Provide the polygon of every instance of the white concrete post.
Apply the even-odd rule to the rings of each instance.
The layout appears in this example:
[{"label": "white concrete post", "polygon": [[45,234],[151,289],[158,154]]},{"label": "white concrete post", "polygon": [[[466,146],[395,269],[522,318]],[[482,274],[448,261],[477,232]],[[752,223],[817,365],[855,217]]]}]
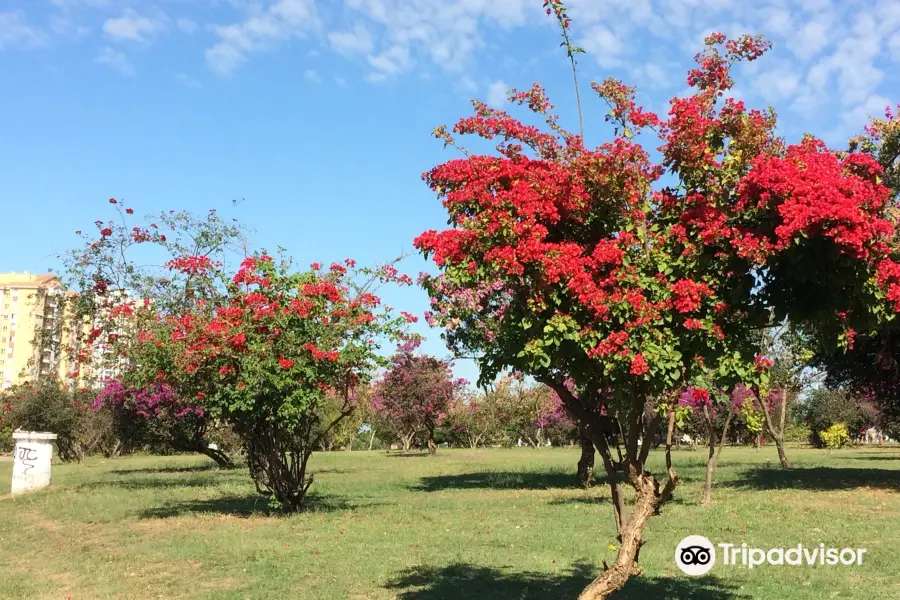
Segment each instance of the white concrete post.
[{"label": "white concrete post", "polygon": [[53,448],[53,441],[57,439],[56,433],[17,431],[13,432],[13,437],[16,442],[14,453],[14,462],[12,476],[11,494],[17,494],[50,486],[51,476],[51,463]]}]

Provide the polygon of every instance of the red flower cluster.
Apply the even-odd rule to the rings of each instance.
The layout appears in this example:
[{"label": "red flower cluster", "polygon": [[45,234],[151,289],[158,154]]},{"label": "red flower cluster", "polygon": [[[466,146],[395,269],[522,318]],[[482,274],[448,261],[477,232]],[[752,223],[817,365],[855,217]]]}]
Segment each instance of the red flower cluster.
[{"label": "red flower cluster", "polygon": [[772,367],[774,363],[771,359],[761,356],[757,355],[754,359],[754,365],[757,371],[761,372],[767,370]]},{"label": "red flower cluster", "polygon": [[589,356],[594,357],[605,357],[619,350],[629,337],[628,332],[624,331],[618,331],[610,334],[606,339],[602,341],[594,348],[588,352]]},{"label": "red flower cluster", "polygon": [[319,349],[312,343],[308,343],[303,346],[307,350],[312,354],[313,358],[317,360],[326,359],[333,362],[339,361],[340,353],[336,351],[323,351]]},{"label": "red flower cluster", "polygon": [[678,312],[683,313],[693,312],[699,309],[704,296],[708,296],[712,295],[713,291],[706,283],[693,281],[686,279],[682,279],[672,285],[672,292],[674,299],[674,306]]},{"label": "red flower cluster", "polygon": [[164,266],[170,270],[176,270],[187,275],[204,274],[213,268],[221,266],[221,263],[213,261],[207,256],[187,256],[185,257],[179,257],[166,262]]},{"label": "red flower cluster", "polygon": [[643,375],[649,371],[649,367],[646,362],[642,354],[636,354],[631,362],[630,369],[630,373],[634,375],[639,376]]},{"label": "red flower cluster", "polygon": [[754,167],[742,181],[739,191],[739,208],[746,210],[776,211],[781,223],[775,228],[775,240],[762,239],[760,243],[779,251],[803,239],[819,236],[832,240],[839,249],[856,258],[866,259],[874,252],[884,254],[887,248],[886,240],[893,232],[893,225],[885,218],[880,216],[892,194],[878,179],[882,172],[881,166],[869,155],[849,154],[841,160],[819,141],[810,139],[789,148],[785,157],[761,157],[755,161]]}]

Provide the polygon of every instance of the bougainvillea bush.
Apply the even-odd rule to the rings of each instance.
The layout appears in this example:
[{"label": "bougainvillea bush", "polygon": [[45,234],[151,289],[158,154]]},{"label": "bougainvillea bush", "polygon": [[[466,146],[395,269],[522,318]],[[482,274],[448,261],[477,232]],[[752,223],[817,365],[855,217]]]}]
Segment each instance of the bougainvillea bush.
[{"label": "bougainvillea bush", "polygon": [[57,454],[62,461],[82,461],[93,452],[101,452],[109,456],[117,454],[118,445],[109,422],[112,417],[109,411],[91,411],[92,394],[87,389],[71,387],[51,378],[38,381],[20,384],[0,392],[0,428],[6,427],[10,435],[15,428],[30,431],[49,431],[57,434]]},{"label": "bougainvillea bush", "polygon": [[431,455],[436,453],[435,431],[445,420],[456,395],[466,382],[461,379],[454,379],[450,365],[434,357],[406,352],[402,352],[394,356],[391,367],[373,389],[372,408],[381,413],[403,444],[403,450],[409,450],[415,439],[420,438]]},{"label": "bougainvillea bush", "polygon": [[[185,211],[167,211],[141,219],[122,201],[111,197],[108,204],[115,213],[111,219],[95,221],[93,230],[76,231],[83,243],[61,256],[64,267],[61,278],[71,293],[63,295],[65,319],[57,320],[60,330],[42,330],[38,338],[41,344],[61,344],[55,355],[69,357],[70,379],[101,394],[94,409],[108,414],[122,450],[148,449],[155,452],[198,451],[214,459],[221,466],[231,466],[229,432],[201,411],[181,412],[191,399],[174,397],[171,390],[161,392],[156,382],[143,390],[127,379],[131,374],[128,365],[141,333],[161,315],[176,316],[191,310],[198,301],[219,305],[227,292],[227,265],[243,258],[246,245],[243,228],[234,221],[224,220],[214,209],[201,217]],[[216,442],[218,450],[208,448],[211,442]]]},{"label": "bougainvillea bush", "polygon": [[[300,509],[313,477],[307,470],[308,460],[326,435],[355,409],[357,389],[371,379],[376,368],[387,363],[378,350],[386,340],[410,342],[404,331],[408,317],[393,314],[372,291],[382,281],[409,285],[412,281],[390,265],[374,270],[357,268],[352,260],[325,268],[316,263],[306,272],[294,272],[287,262],[263,253],[245,258],[216,306],[202,298],[189,310],[176,315],[162,315],[138,335],[138,344],[132,349],[129,378],[137,389],[146,390],[155,385],[176,403],[182,418],[206,415],[230,425],[242,440],[250,473],[260,492],[274,497],[288,511]],[[341,399],[339,411],[322,411],[329,396]]]},{"label": "bougainvillea bush", "polygon": [[[891,193],[879,180],[884,168],[865,152],[835,152],[813,136],[789,144],[775,135],[776,116],[728,97],[733,64],[758,59],[769,47],[761,38],[745,36],[734,41],[713,33],[687,79],[691,94],[671,100],[669,114],[663,118],[636,105],[634,89],[611,78],[592,87],[609,106],[610,140],[594,148],[562,127],[541,85],[508,95],[512,103],[530,111],[542,125],[527,124],[505,112],[475,101],[475,114],[435,133],[444,143],[462,147],[456,139],[469,134],[497,142],[495,154],[466,153],[429,171],[424,177],[449,212],[449,229],[422,233],[414,243],[435,264],[440,274],[424,279],[435,309],[431,318],[445,329],[445,338],[459,356],[476,356],[485,382],[505,369],[518,369],[552,388],[595,445],[607,471],[620,543],[616,561],[582,592],[585,599],[605,598],[621,588],[638,567],[644,525],[671,497],[679,480],[669,452],[679,398],[688,387],[722,389],[765,383],[758,330],[788,317],[824,345],[847,346],[858,329],[872,328],[887,307],[884,301],[900,284],[888,258],[894,229],[889,207]],[[665,422],[667,477],[663,482],[645,468],[651,438]],[[546,2],[568,36],[569,20],[560,1]],[[619,482],[634,488],[634,503],[626,515]]]},{"label": "bougainvillea bush", "polygon": [[[874,425],[894,438],[900,438],[900,320],[881,323],[872,335],[861,334],[855,341],[852,352],[833,352],[831,348],[820,349],[817,359],[818,365],[826,370],[831,387],[845,387],[852,390],[854,394],[875,404],[878,410],[879,421]],[[895,203],[900,196],[900,104],[894,109],[886,108],[884,118],[874,119],[863,134],[851,140],[851,149],[868,154],[878,161],[884,171],[883,182],[891,190]],[[896,241],[893,245],[894,253],[891,261],[885,263],[879,273],[886,281],[900,271],[900,253]],[[895,284],[888,287],[888,297],[896,309],[900,300],[900,287]]]},{"label": "bougainvillea bush", "polygon": [[[97,395],[91,406],[94,411],[107,410],[118,417],[113,423],[114,429],[120,440],[126,441],[134,448],[142,448],[159,453],[182,452],[196,452],[208,456],[221,468],[234,468],[233,454],[241,449],[234,445],[224,426],[218,425],[208,416],[204,408],[179,396],[171,386],[161,381],[154,381],[137,388],[128,384],[133,379],[141,380],[142,376],[126,369],[117,378],[107,381]],[[138,357],[141,353],[134,353],[134,358]]]}]

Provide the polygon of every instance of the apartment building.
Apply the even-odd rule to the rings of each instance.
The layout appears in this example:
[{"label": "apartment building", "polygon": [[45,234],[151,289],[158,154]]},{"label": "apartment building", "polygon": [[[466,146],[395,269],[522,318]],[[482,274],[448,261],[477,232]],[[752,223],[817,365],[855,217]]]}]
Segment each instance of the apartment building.
[{"label": "apartment building", "polygon": [[62,340],[59,326],[64,304],[61,300],[65,292],[57,276],[52,274],[34,274],[26,273],[0,273],[0,388],[4,388],[38,376],[53,373],[62,374],[68,362],[60,350]]},{"label": "apartment building", "polygon": [[52,274],[39,275],[27,273],[0,273],[0,390],[39,377],[54,376],[79,386],[95,386],[117,376],[127,363],[126,359],[115,355],[109,345],[99,339],[89,350],[90,361],[86,364],[76,365],[71,358],[83,349],[84,338],[92,328],[101,328],[123,336],[130,327],[129,318],[122,316],[111,316],[115,307],[130,302],[129,295],[123,289],[110,292],[105,301],[105,307],[78,324],[73,316],[71,300],[77,295],[73,292],[65,291],[58,277]]}]

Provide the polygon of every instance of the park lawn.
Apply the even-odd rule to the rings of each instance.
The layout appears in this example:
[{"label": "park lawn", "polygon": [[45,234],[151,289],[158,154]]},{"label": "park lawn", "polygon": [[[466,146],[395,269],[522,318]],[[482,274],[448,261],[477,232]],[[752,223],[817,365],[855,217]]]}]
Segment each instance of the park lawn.
[{"label": "park lawn", "polygon": [[[605,560],[613,560],[614,531],[606,487],[585,491],[571,487],[577,452],[569,449],[492,449],[488,450],[441,450],[436,457],[391,455],[380,452],[326,453],[314,455],[314,495],[309,512],[288,517],[267,515],[265,500],[257,496],[245,470],[217,471],[201,456],[93,458],[84,465],[55,465],[51,489],[14,498],[8,495],[12,462],[0,459],[0,599],[201,599],[384,600],[495,599],[526,600],[575,598]],[[649,526],[640,558],[646,574],[631,581],[616,599],[868,599],[900,599],[900,449],[790,450],[796,469],[781,472],[773,449],[727,448],[723,454],[712,509],[697,506],[704,466],[703,452],[678,451],[674,457],[683,479],[675,498]],[[720,560],[710,575],[693,580],[679,573],[672,558],[678,541],[690,534],[702,534],[714,541],[768,547],[797,545],[869,548],[861,567],[723,567]],[[662,454],[654,451],[649,468],[662,473]]]}]

